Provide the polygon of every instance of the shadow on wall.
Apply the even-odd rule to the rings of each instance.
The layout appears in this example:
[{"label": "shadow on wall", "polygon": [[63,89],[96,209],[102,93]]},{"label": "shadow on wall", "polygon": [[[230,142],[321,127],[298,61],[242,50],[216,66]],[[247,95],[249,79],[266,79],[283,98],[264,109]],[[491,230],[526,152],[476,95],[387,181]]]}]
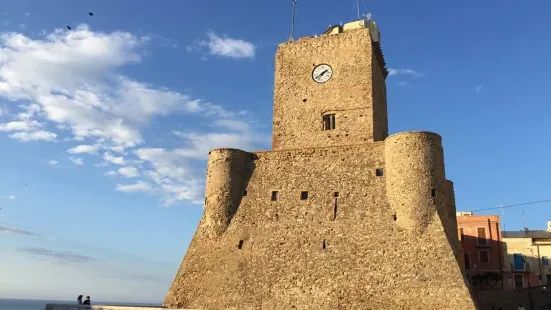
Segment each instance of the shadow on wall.
[{"label": "shadow on wall", "polygon": [[251,177],[256,168],[256,160],[260,159],[255,153],[249,153],[249,159],[244,167],[243,171],[240,171],[240,177],[237,179],[241,182],[237,182],[237,188],[233,194],[236,198],[233,207],[229,212],[230,216],[228,226],[241,205],[242,198],[248,193],[246,193],[249,183]]},{"label": "shadow on wall", "polygon": [[205,199],[205,222],[206,236],[213,237],[219,236],[224,233],[229,226],[240,205],[250,179],[256,167],[255,161],[259,158],[256,154],[234,149],[217,149],[209,152],[209,158],[207,168],[207,175]]},{"label": "shadow on wall", "polygon": [[459,241],[460,245],[459,261],[465,277],[473,291],[473,295],[480,310],[515,309],[522,304],[529,310],[551,309],[551,287],[546,287],[547,281],[550,277],[546,275],[542,259],[536,255],[524,255],[517,253],[507,248],[507,244],[501,241],[487,238],[479,238],[464,235]]}]

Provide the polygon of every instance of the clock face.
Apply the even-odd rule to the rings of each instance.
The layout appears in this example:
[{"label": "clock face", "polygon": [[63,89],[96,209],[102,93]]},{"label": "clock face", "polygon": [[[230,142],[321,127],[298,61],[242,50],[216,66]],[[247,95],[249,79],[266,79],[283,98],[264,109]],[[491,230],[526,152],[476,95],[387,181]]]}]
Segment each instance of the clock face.
[{"label": "clock face", "polygon": [[320,64],[313,69],[312,76],[313,80],[319,83],[323,83],[328,81],[331,77],[333,72],[331,67],[329,65],[325,64]]}]

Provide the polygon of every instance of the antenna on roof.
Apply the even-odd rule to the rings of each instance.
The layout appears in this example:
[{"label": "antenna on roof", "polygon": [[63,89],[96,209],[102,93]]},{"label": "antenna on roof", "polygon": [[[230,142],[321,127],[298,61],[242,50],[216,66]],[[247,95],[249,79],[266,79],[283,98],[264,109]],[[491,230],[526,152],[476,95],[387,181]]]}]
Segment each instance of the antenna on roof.
[{"label": "antenna on roof", "polygon": [[526,219],[524,211],[524,208],[522,211],[523,221],[524,227],[524,231],[527,233],[529,230],[527,226]]},{"label": "antenna on roof", "polygon": [[295,41],[294,40],[294,29],[295,21],[296,5],[298,0],[292,0],[293,4],[292,9],[292,16],[291,33],[289,38],[289,42]]}]

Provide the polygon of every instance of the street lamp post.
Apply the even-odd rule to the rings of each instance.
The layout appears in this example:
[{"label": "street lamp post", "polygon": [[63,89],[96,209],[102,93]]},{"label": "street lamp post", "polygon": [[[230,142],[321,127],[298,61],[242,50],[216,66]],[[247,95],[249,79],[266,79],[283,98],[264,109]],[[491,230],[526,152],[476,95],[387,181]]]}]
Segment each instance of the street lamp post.
[{"label": "street lamp post", "polygon": [[531,290],[530,273],[530,265],[526,258],[523,258],[524,263],[525,261],[527,273],[528,286],[529,302],[530,310],[533,310],[533,304]]}]

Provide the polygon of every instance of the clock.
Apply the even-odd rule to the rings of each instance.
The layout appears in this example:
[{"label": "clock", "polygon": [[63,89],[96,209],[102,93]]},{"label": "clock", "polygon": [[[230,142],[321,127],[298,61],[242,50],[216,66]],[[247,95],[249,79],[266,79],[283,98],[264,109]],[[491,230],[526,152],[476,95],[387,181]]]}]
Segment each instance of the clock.
[{"label": "clock", "polygon": [[317,66],[316,66],[312,72],[312,76],[313,80],[319,83],[324,83],[328,81],[331,77],[333,72],[331,67],[329,65],[325,64],[321,64]]}]

